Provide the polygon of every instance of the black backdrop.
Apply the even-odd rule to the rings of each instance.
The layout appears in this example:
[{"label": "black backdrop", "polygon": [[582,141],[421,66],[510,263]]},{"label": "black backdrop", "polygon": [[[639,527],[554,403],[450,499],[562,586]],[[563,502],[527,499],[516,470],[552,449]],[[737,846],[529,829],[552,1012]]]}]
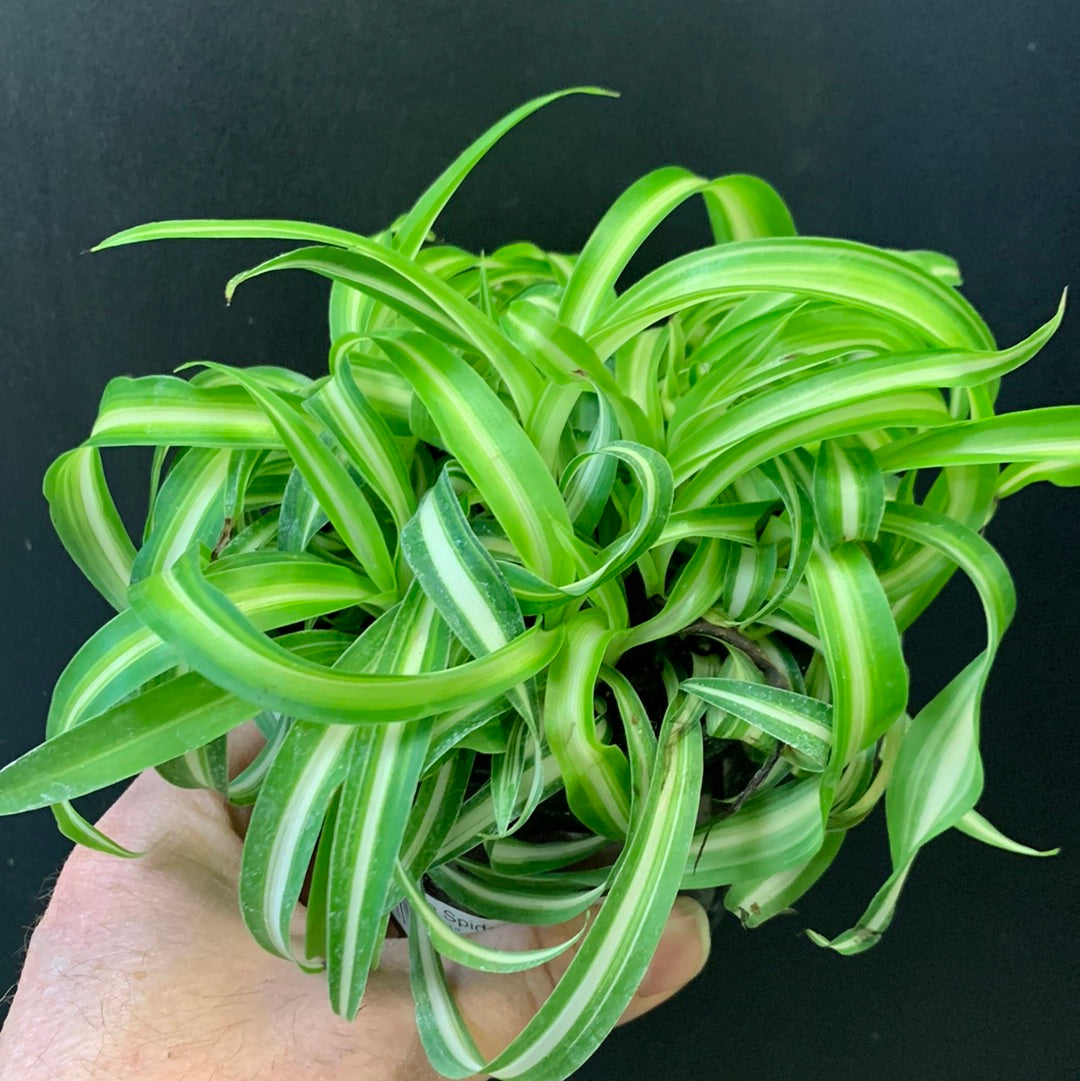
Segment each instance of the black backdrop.
[{"label": "black backdrop", "polygon": [[[475,249],[525,236],[553,249],[576,249],[607,202],[646,169],[673,161],[707,174],[750,170],[771,179],[788,198],[801,231],[952,252],[966,272],[966,292],[1007,344],[1045,320],[1077,270],[1080,9],[1064,0],[933,3],[876,0],[546,3],[286,0],[5,0],[0,5],[0,261],[0,348],[4,706],[0,758],[10,760],[40,739],[50,689],[65,660],[108,613],[54,539],[39,484],[49,461],[87,435],[106,378],[170,370],[190,358],[293,364],[314,374],[325,363],[324,282],[277,274],[245,288],[227,310],[220,289],[230,274],[278,249],[251,243],[173,243],[84,256],[78,253],[117,228],[166,216],[302,217],[370,232],[389,222],[469,139],[516,104],[549,89],[589,82],[622,90],[622,100],[569,99],[532,118],[487,159],[441,219],[440,235]],[[853,960],[815,949],[798,931],[806,924],[833,934],[856,918],[886,871],[881,818],[854,837],[830,876],[801,903],[799,916],[746,933],[731,921],[718,932],[707,973],[673,1003],[615,1036],[578,1076],[898,1079],[1074,1078],[1077,1067],[1077,817],[1072,776],[1080,749],[1076,733],[1076,494],[1044,486],[1010,499],[988,531],[1015,571],[1022,597],[983,711],[988,789],[980,809],[1005,830],[1032,844],[1065,846],[1057,860],[1025,861],[951,834],[921,855],[892,928],[878,949]],[[67,849],[43,812],[0,823],[0,983],[11,982],[43,882]],[[958,584],[910,637],[916,699],[922,701],[978,649],[982,628],[974,599]],[[1076,312],[1039,359],[1007,382],[1002,409],[1080,399]],[[147,457],[110,454],[106,463],[123,509],[140,512]],[[701,208],[676,215],[649,248],[653,260],[705,242]]]}]

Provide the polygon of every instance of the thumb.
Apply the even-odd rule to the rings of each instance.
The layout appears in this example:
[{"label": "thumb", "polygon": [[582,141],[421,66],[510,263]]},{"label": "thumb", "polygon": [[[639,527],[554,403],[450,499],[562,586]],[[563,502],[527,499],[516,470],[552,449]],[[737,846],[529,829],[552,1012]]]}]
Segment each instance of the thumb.
[{"label": "thumb", "polygon": [[[510,975],[491,975],[455,965],[450,975],[463,1014],[482,1054],[490,1059],[502,1050],[520,1031],[543,1004],[577,952],[575,946],[543,966]],[[710,945],[709,920],[703,907],[690,897],[677,897],[651,962],[642,981],[620,1019],[619,1025],[642,1015],[674,995],[700,973],[708,957]],[[477,939],[487,945],[510,950],[533,949],[558,944],[575,934],[581,927],[581,919],[550,927],[506,925],[477,934]]]}]

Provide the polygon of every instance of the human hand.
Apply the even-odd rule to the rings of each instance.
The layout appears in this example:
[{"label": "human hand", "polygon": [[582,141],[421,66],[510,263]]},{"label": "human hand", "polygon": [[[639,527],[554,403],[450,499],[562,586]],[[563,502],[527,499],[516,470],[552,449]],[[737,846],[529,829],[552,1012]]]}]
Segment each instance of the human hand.
[{"label": "human hand", "polygon": [[[331,1013],[324,980],[262,950],[244,928],[237,901],[243,821],[217,794],[174,788],[151,770],[138,777],[101,820],[100,828],[126,846],[146,852],[141,859],[123,860],[77,847],[63,867],[49,905],[31,940],[20,984],[0,1039],[0,1081],[141,1081],[339,1081],[426,1081],[437,1077],[426,1060],[416,1030],[408,978],[406,940],[389,940],[356,1021],[350,1023]],[[512,975],[489,975],[450,965],[447,973],[481,1052],[491,1058],[525,1025],[571,960],[571,949],[544,967]],[[679,898],[645,979],[621,1020],[631,1020],[669,998],[701,970],[708,952],[709,934],[705,912],[693,900]],[[483,933],[486,942],[514,950],[564,942],[581,924],[552,927],[499,927]]]}]

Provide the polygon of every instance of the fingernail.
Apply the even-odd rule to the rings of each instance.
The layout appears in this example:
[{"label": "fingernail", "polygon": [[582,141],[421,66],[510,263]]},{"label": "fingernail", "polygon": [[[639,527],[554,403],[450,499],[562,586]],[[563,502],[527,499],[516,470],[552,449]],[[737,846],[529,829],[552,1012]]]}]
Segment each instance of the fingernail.
[{"label": "fingernail", "polygon": [[671,995],[695,977],[702,969],[708,956],[710,947],[710,932],[707,914],[700,904],[691,898],[680,896],[676,900],[653,959],[637,992],[639,997],[644,998]]}]

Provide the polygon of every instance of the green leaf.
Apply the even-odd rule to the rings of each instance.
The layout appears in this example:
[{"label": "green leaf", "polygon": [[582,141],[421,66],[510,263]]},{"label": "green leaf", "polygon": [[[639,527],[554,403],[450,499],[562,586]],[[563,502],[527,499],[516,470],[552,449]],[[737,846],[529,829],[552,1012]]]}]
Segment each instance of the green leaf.
[{"label": "green leaf", "polygon": [[901,867],[928,840],[954,825],[974,804],[982,787],[982,769],[978,753],[978,724],[981,695],[1001,638],[1015,611],[1015,594],[1010,575],[999,555],[978,533],[942,515],[918,507],[897,505],[888,511],[882,526],[945,552],[971,578],[983,604],[987,627],[987,647],[915,716],[901,746],[891,783],[885,797],[894,869]]},{"label": "green leaf", "polygon": [[[135,627],[134,613],[126,612],[113,620],[87,643],[64,672],[55,692],[46,730],[48,741],[90,717],[108,712],[127,695],[151,677],[164,671],[173,664],[172,651],[160,648],[159,640],[141,627],[125,637],[119,624]],[[123,857],[140,855],[117,844],[90,824],[65,801],[51,807],[60,831],[71,840],[102,852]],[[330,632],[302,632],[279,639],[301,655],[334,658],[345,643]],[[114,638],[118,645],[108,659],[100,661],[94,651],[108,648]],[[102,782],[102,786],[123,779],[122,775]],[[296,622],[286,616],[281,622]],[[152,698],[148,709],[156,709]]]},{"label": "green leaf", "polygon": [[582,86],[563,90],[533,99],[508,114],[488,129],[464,151],[455,158],[453,162],[431,185],[403,218],[393,237],[393,246],[405,255],[411,257],[416,255],[438,216],[459,186],[482,158],[505,134],[530,115],[550,103],[571,94],[583,94],[618,97],[614,92],[596,87]]},{"label": "green leaf", "polygon": [[692,841],[680,888],[687,889],[714,887],[772,875],[802,865],[820,850],[825,836],[821,808],[821,775],[781,785],[753,796],[734,814],[699,828]]},{"label": "green leaf", "polygon": [[926,250],[908,250],[886,249],[892,254],[911,262],[949,286],[958,287],[963,284],[962,277],[956,260],[948,255],[934,251]]},{"label": "green leaf", "polygon": [[619,196],[596,226],[582,250],[561,299],[558,316],[568,327],[580,333],[586,331],[595,320],[596,315],[611,298],[617,278],[644,241],[675,208],[705,187],[706,181],[682,168],[670,166],[655,170],[638,180]]},{"label": "green leaf", "polygon": [[490,510],[527,565],[549,580],[566,564],[565,548],[573,531],[566,508],[556,484],[528,438],[485,381],[459,357],[431,337],[410,333],[379,341],[391,361],[409,381],[431,415],[448,449],[469,475]]},{"label": "green leaf", "polygon": [[135,556],[135,549],[124,527],[107,486],[98,449],[84,446],[68,452],[53,462],[46,473],[43,486],[53,525],[65,548],[90,582],[118,612],[128,607],[127,591]]},{"label": "green leaf", "polygon": [[122,780],[220,736],[253,714],[252,706],[194,674],[181,675],[52,738],[0,770],[0,814],[13,814],[71,799]]},{"label": "green leaf", "polygon": [[[786,339],[791,322],[812,303],[806,302],[794,307],[787,294],[750,296],[729,313],[712,336],[693,352],[691,360],[698,379],[682,394],[678,395],[667,427],[668,445],[674,445],[707,409],[713,413],[734,400],[780,378],[786,368],[790,373],[791,361],[776,362],[774,357],[792,354]],[[807,355],[813,367],[822,361],[815,352],[795,353],[805,364]],[[760,316],[757,311],[767,301],[769,305]],[[751,319],[739,318],[744,314],[757,316]]]},{"label": "green leaf", "polygon": [[[278,628],[375,599],[378,595],[370,582],[347,567],[328,564],[313,558],[271,553],[263,555],[222,558],[207,567],[207,577],[260,631]],[[114,617],[82,646],[61,674],[54,689],[45,730],[49,738],[120,702],[149,680],[177,665],[178,653],[144,625],[136,612],[129,610]]]},{"label": "green leaf", "polygon": [[[600,670],[600,677],[610,688],[619,712],[623,732],[629,751],[631,793],[630,804],[631,816],[646,799],[655,765],[657,743],[656,735],[647,711],[639,696],[628,679],[615,669],[604,664]],[[495,862],[494,848],[491,861]]]},{"label": "green leaf", "polygon": [[763,606],[773,585],[777,569],[777,545],[764,543],[750,546],[728,545],[721,596],[722,604],[718,604],[732,621],[741,624],[753,619]]},{"label": "green leaf", "polygon": [[787,563],[782,578],[769,591],[768,600],[748,618],[758,622],[781,606],[802,581],[813,549],[815,534],[815,513],[807,488],[807,482],[797,453],[793,452],[765,463],[760,468],[761,474],[768,479],[779,494],[787,515]]},{"label": "green leaf", "polygon": [[758,177],[744,174],[733,174],[714,181],[702,192],[715,242],[719,244],[770,236],[794,236],[796,231],[790,212],[782,199],[772,186]]},{"label": "green leaf", "polygon": [[700,465],[695,474],[683,484],[679,470],[673,465],[676,483],[680,485],[675,505],[677,511],[706,506],[739,477],[751,469],[778,455],[818,442],[822,439],[843,437],[880,429],[933,427],[954,423],[938,390],[918,390],[885,395],[873,400],[862,400],[835,407],[825,406],[819,401],[815,410],[800,419],[785,420],[775,426],[746,436]]},{"label": "green leaf", "polygon": [[240,879],[240,907],[247,929],[263,948],[282,957],[299,960],[302,950],[292,939],[290,926],[310,860],[330,804],[345,775],[348,741],[353,729],[344,725],[318,725],[299,720],[290,727],[260,787],[244,843]]},{"label": "green leaf", "polygon": [[521,873],[503,873],[470,861],[459,860],[431,869],[430,876],[433,882],[457,903],[486,918],[537,926],[558,924],[575,918],[600,899],[607,888],[607,881],[594,886],[584,886],[560,881],[556,876]]},{"label": "green leaf", "polygon": [[941,431],[910,436],[886,445],[874,454],[878,466],[884,472],[939,466],[971,465],[1050,460],[1074,467],[1080,464],[1080,406],[1059,406],[1005,414],[985,420],[958,423]]},{"label": "green leaf", "polygon": [[132,566],[131,581],[135,582],[172,564],[188,548],[202,544],[209,548],[215,546],[222,533],[225,521],[225,492],[233,455],[231,451],[193,448],[184,452],[172,466],[151,507],[149,532]]},{"label": "green leaf", "polygon": [[832,864],[846,835],[845,830],[827,831],[821,848],[804,863],[759,878],[737,882],[730,887],[724,898],[725,909],[737,915],[744,928],[754,928],[777,915],[788,913],[792,904],[807,892]]},{"label": "green leaf", "polygon": [[702,744],[697,711],[685,706],[669,711],[659,738],[656,768],[647,801],[642,805],[612,878],[609,893],[554,991],[517,1037],[491,1063],[480,1063],[471,1042],[460,1039],[464,1024],[450,995],[437,957],[421,955],[422,942],[413,947],[413,982],[420,1036],[434,1063],[533,1081],[568,1076],[590,1055],[615,1024],[641,980],[659,940],[677,888],[692,831],[700,783]]},{"label": "green leaf", "polygon": [[[250,764],[229,782],[226,794],[230,803],[239,806],[245,806],[253,804],[272,764],[291,727],[292,718],[282,718],[278,715],[264,713],[256,717],[256,725],[260,725],[260,719],[272,716],[278,721],[270,732],[264,732],[267,741]],[[343,644],[343,649],[348,643],[347,639]]]},{"label": "green leaf", "polygon": [[443,714],[436,719],[429,751],[428,768],[439,761],[455,748],[460,747],[491,753],[500,753],[506,749],[506,727],[514,711],[505,698],[496,697],[478,706],[470,704]]},{"label": "green leaf", "polygon": [[[492,757],[490,783],[497,836],[504,836],[518,829],[531,815],[542,799],[542,773],[540,763],[544,752],[537,727],[520,716],[511,720],[504,752]],[[531,763],[533,767],[530,774],[531,784],[523,802],[521,798],[527,770]]]},{"label": "green leaf", "polygon": [[814,473],[814,502],[816,519],[823,542],[831,549],[847,541],[875,541],[886,504],[884,480],[874,461],[872,453],[865,446],[847,445],[835,440],[826,440],[821,445]]},{"label": "green leaf", "polygon": [[[565,941],[554,946],[528,950],[510,951],[487,946],[451,929],[431,907],[422,892],[399,866],[396,879],[409,902],[416,923],[423,925],[424,931],[440,954],[455,962],[480,971],[495,973],[510,973],[524,971],[547,963],[578,942],[586,930],[587,924]],[[418,933],[415,925],[410,933]]]},{"label": "green leaf", "polygon": [[[456,636],[475,658],[505,646],[524,632],[525,626],[520,607],[494,559],[489,555],[470,528],[451,483],[449,470],[444,469],[435,485],[425,494],[414,517],[406,524],[401,534],[402,553],[423,589]],[[535,689],[530,683],[510,690],[507,696],[536,733],[540,719]]]},{"label": "green leaf", "polygon": [[877,311],[914,329],[929,342],[939,346],[983,350],[993,348],[992,338],[974,309],[955,292],[909,262],[872,247],[850,241],[801,237],[776,237],[730,242],[673,259],[628,288],[590,329],[587,337],[600,357],[608,356],[641,330],[678,311],[706,301],[738,298],[757,291],[786,292],[831,300]]},{"label": "green leaf", "polygon": [[876,807],[890,782],[897,754],[911,719],[905,713],[879,743],[866,749],[849,763],[841,777],[827,821],[828,829],[846,830],[861,822]]},{"label": "green leaf", "polygon": [[332,359],[332,378],[317,392],[304,402],[304,409],[324,424],[348,455],[350,463],[389,509],[398,528],[402,527],[416,509],[416,499],[408,475],[406,462],[389,426],[370,403],[355,381],[350,363],[339,354]]},{"label": "green leaf", "polygon": [[[325,894],[328,886],[330,849],[337,823],[336,801],[347,771],[354,727],[346,724],[315,724],[298,719],[291,724],[261,784],[244,842],[239,891],[241,913],[248,929],[263,948],[282,957],[294,959],[302,967],[320,967],[319,946],[325,946],[329,910],[309,909],[309,923],[303,945],[293,941],[291,925],[316,844],[322,840],[325,877],[320,878],[317,889]],[[400,609],[400,604],[371,624],[333,662],[342,673],[364,672],[376,663],[386,634]]]},{"label": "green leaf", "polygon": [[815,931],[808,930],[807,935],[817,946],[828,947],[845,956],[852,956],[872,948],[879,940],[891,922],[899,896],[912,866],[910,861],[890,876],[872,900],[863,916],[855,927],[830,940]]},{"label": "green leaf", "polygon": [[587,535],[595,529],[609,499],[618,468],[618,461],[614,457],[594,454],[617,439],[618,427],[614,413],[604,396],[598,393],[595,397],[596,405],[596,418],[590,430],[584,451],[591,458],[577,470],[562,487],[564,501],[575,528],[580,534]]},{"label": "green leaf", "polygon": [[539,376],[523,355],[509,343],[499,329],[448,285],[413,261],[372,241],[366,242],[350,251],[321,247],[303,248],[267,261],[232,278],[226,288],[227,300],[241,283],[266,273],[291,269],[307,270],[366,292],[407,317],[417,327],[449,345],[473,349],[493,364],[512,397],[519,417],[527,415],[540,390]]},{"label": "green leaf", "polygon": [[[658,614],[630,628],[628,633],[617,640],[616,651],[620,655],[637,646],[676,634],[701,617],[713,606],[723,587],[723,577],[727,556],[726,542],[716,538],[705,538],[697,544],[694,551],[667,592],[666,602]],[[615,658],[608,656],[608,662],[612,663]]]},{"label": "green leaf", "polygon": [[331,450],[320,439],[318,430],[303,413],[254,377],[241,370],[202,361],[211,369],[234,380],[242,386],[272,421],[286,447],[339,534],[376,584],[388,592],[396,589],[396,574],[384,537],[366,497]]},{"label": "green leaf", "polygon": [[561,645],[561,633],[534,628],[488,656],[442,672],[408,676],[370,676],[334,671],[294,657],[260,632],[202,574],[191,551],[170,568],[139,583],[131,589],[131,604],[148,626],[175,648],[187,664],[256,706],[327,724],[354,724],[412,720],[426,716],[434,700],[446,709],[489,699],[534,676],[548,664]]},{"label": "green leaf", "polygon": [[[330,354],[330,371],[335,372],[339,364],[348,364],[350,375],[357,388],[368,400],[395,436],[405,437],[409,435],[409,416],[414,394],[408,384],[383,357],[373,354],[371,338],[357,334],[347,334],[335,339]],[[359,296],[354,289],[345,290]]]},{"label": "green leaf", "polygon": [[356,234],[334,228],[301,221],[265,219],[190,219],[154,222],[127,229],[110,236],[89,250],[93,252],[134,243],[166,239],[284,239],[349,247],[363,238]]},{"label": "green leaf", "polygon": [[173,376],[150,376],[136,379],[121,376],[110,381],[103,394],[89,444],[95,446],[173,445],[219,447],[279,448],[283,444],[271,421],[241,386],[199,386]]},{"label": "green leaf", "polygon": [[[0,814],[13,814],[70,799],[105,787],[175,757],[223,735],[255,712],[251,705],[218,688],[191,672],[146,690],[68,730],[60,732],[0,771]],[[284,649],[293,644],[299,657],[307,654],[323,661],[340,650],[340,641],[315,638],[307,650],[302,648],[310,631],[283,637]]]},{"label": "green leaf", "polygon": [[587,342],[553,315],[537,304],[518,300],[509,306],[502,318],[502,324],[512,339],[543,373],[555,383],[581,390],[582,380],[588,380],[606,400],[617,419],[620,430],[626,438],[649,445],[654,443],[656,433],[640,407],[623,389]]},{"label": "green leaf", "polygon": [[854,402],[880,398],[888,394],[931,387],[968,386],[996,377],[1025,363],[1044,345],[1061,321],[1061,308],[1053,318],[1017,346],[997,352],[980,349],[954,349],[891,355],[851,361],[841,367],[810,374],[794,383],[768,390],[716,415],[698,416],[695,429],[669,447],[669,457],[678,482],[686,478],[690,472],[745,437],[820,411],[825,403],[832,409]]},{"label": "green leaf", "polygon": [[69,802],[63,801],[50,807],[60,833],[70,840],[87,848],[120,858],[139,858],[144,852],[128,849],[111,839],[76,812]]},{"label": "green leaf", "polygon": [[400,848],[400,860],[407,874],[418,879],[428,870],[449,833],[461,808],[472,771],[475,756],[472,751],[464,750],[448,756],[442,764],[423,778],[413,803]]},{"label": "green leaf", "polygon": [[[894,543],[893,564],[881,573],[881,580],[890,599],[898,626],[903,632],[926,609],[956,571],[956,564],[933,545],[920,545],[897,534],[884,533],[881,540]],[[947,516],[973,529],[981,529],[993,513],[998,473],[994,466],[958,466],[943,470],[929,491],[925,503],[927,509]],[[913,502],[897,500],[898,504]]]},{"label": "green leaf", "polygon": [[611,846],[611,841],[601,836],[589,835],[578,838],[535,842],[528,842],[513,838],[501,838],[494,841],[487,847],[492,871],[503,873],[510,881],[516,876],[528,875],[537,876],[548,870],[558,869],[578,862]]},{"label": "green leaf", "polygon": [[997,491],[998,498],[1006,498],[1032,483],[1044,481],[1063,487],[1073,487],[1080,486],[1080,463],[1067,460],[1044,461],[1018,462],[1003,470],[1000,476]]},{"label": "green leaf", "polygon": [[901,714],[907,703],[908,675],[896,624],[872,562],[860,546],[850,541],[830,551],[816,547],[808,566],[807,574],[833,695],[833,752],[826,773],[826,796],[831,800],[831,789],[849,759],[877,739]]},{"label": "green leaf", "polygon": [[1007,568],[989,543],[974,530],[942,514],[922,507],[898,504],[888,507],[881,528],[939,550],[964,570],[974,584],[982,602],[987,626],[987,647],[916,715],[904,736],[886,792],[886,812],[893,871],[855,927],[830,940],[811,932],[812,941],[842,953],[858,953],[875,945],[891,921],[901,889],[920,848],[937,835],[959,824],[973,809],[982,789],[983,771],[978,749],[980,700],[999,642],[1015,610],[1015,595]]},{"label": "green leaf", "polygon": [[653,328],[643,331],[622,346],[614,355],[614,370],[617,383],[628,397],[639,404],[646,416],[654,439],[650,442],[659,443],[665,428],[666,419],[666,405],[660,373],[661,365],[665,360],[672,332]]},{"label": "green leaf", "polygon": [[605,652],[613,636],[602,614],[595,609],[586,609],[567,621],[565,645],[549,667],[544,712],[545,735],[560,767],[569,804],[576,817],[596,833],[615,838],[624,837],[628,828],[630,805],[630,778],[627,758],[619,748],[602,742],[597,734],[594,719],[594,697],[596,683]]},{"label": "green leaf", "polygon": [[717,537],[743,543],[754,543],[759,530],[775,506],[775,502],[761,502],[716,505],[690,510],[672,512],[668,519],[662,532],[654,543],[654,547],[663,547],[681,540],[705,537]]},{"label": "green leaf", "polygon": [[454,1003],[442,963],[423,923],[418,922],[413,933],[409,935],[410,979],[419,1034],[430,1063],[441,1076],[449,1078],[464,1078],[484,1070],[485,1063],[464,1019]]},{"label": "green leaf", "polygon": [[310,863],[307,881],[308,889],[304,930],[304,962],[300,967],[317,969],[327,954],[327,922],[329,914],[328,890],[330,867],[330,857],[337,826],[337,814],[340,798],[340,787],[334,793],[329,802],[315,846],[315,853]]},{"label": "green leaf", "polygon": [[761,730],[799,753],[801,765],[818,771],[824,768],[832,745],[832,707],[814,698],[760,683],[718,678],[693,678],[681,681],[680,688],[709,704],[718,707]]},{"label": "green leaf", "polygon": [[556,587],[522,570],[511,572],[514,588],[526,590],[534,607],[545,607],[564,603],[568,599],[587,596],[631,566],[657,543],[667,522],[673,499],[673,486],[670,468],[663,456],[650,448],[623,441],[609,443],[595,451],[587,451],[571,461],[563,478],[564,487],[569,485],[577,471],[595,457],[609,457],[628,466],[636,481],[639,498],[635,522],[629,530],[591,558],[595,568],[583,577]]},{"label": "green leaf", "polygon": [[311,487],[300,470],[294,467],[285,486],[278,521],[277,537],[279,550],[288,552],[301,553],[305,551],[315,535],[329,520]]},{"label": "green leaf", "polygon": [[178,787],[193,789],[204,789],[225,793],[228,788],[228,766],[226,738],[221,736],[178,757],[157,765],[157,772],[170,783]]},{"label": "green leaf", "polygon": [[[433,862],[438,865],[459,857],[490,837],[495,830],[497,818],[491,784],[484,785],[466,801]],[[511,813],[518,813],[535,786],[539,785],[542,797],[546,799],[563,788],[558,762],[554,755],[545,749],[538,766],[530,765],[526,767],[520,782],[518,799]]]},{"label": "green leaf", "polygon": [[965,813],[956,823],[954,828],[983,843],[1014,853],[1034,857],[1047,857],[1059,854],[1060,848],[1038,850],[1010,839],[1003,834],[978,812],[973,809]]},{"label": "green leaf", "polygon": [[[371,967],[376,963],[383,929],[380,917],[383,912],[429,742],[432,721],[425,719],[406,723],[361,726],[350,736],[346,767],[337,810],[328,879],[327,961],[331,1000],[336,1013],[349,1020],[356,1018]],[[380,637],[378,654],[365,667],[366,671],[405,674],[444,668],[449,658],[450,636],[435,607],[415,582],[395,612],[394,620]]]}]

